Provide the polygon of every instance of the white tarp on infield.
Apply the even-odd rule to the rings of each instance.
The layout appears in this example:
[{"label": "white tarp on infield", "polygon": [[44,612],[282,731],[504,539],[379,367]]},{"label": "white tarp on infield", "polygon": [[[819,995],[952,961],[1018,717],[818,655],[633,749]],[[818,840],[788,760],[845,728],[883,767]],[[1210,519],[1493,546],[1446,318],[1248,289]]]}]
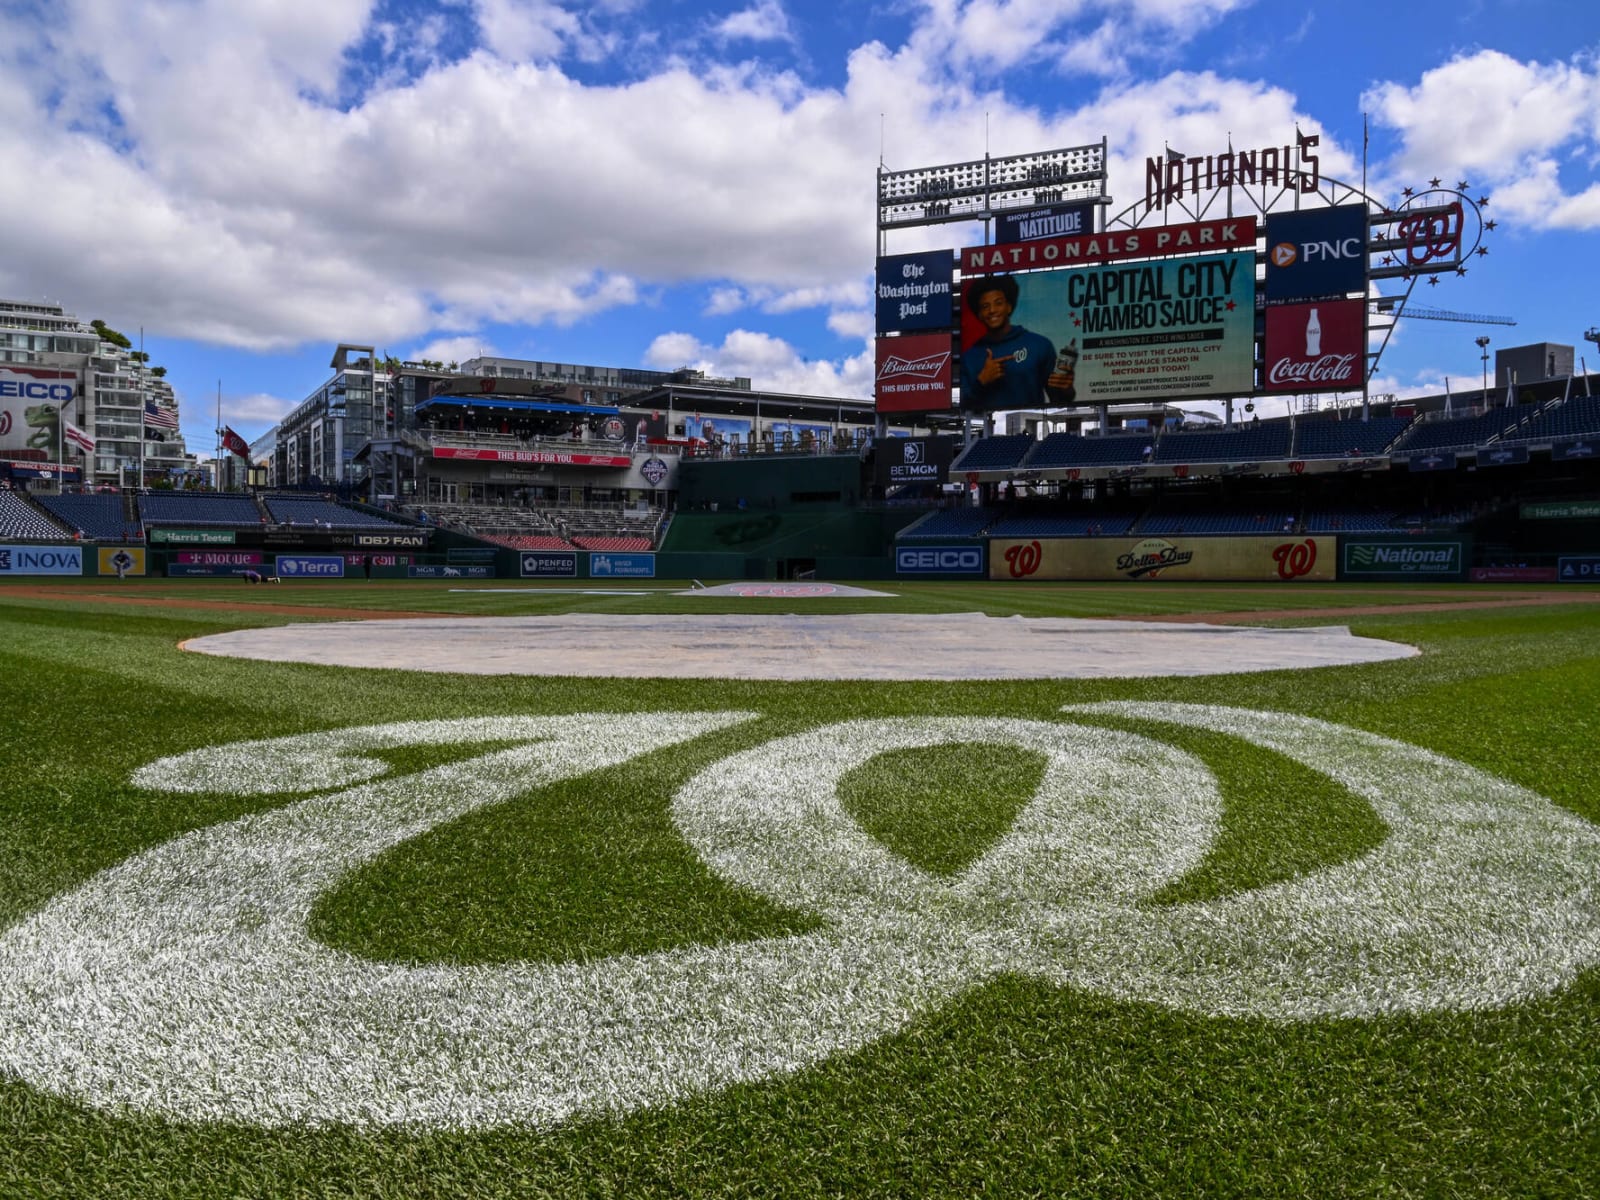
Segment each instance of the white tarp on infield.
[{"label": "white tarp on infield", "polygon": [[1414,656],[1413,646],[1353,636],[1347,627],[1265,628],[1060,618],[989,617],[981,614],[721,615],[627,615],[587,614],[482,618],[434,618],[303,624],[228,632],[189,640],[185,649],[208,654],[287,662],[480,674],[800,680],[940,680],[1189,676],[1360,664]]}]

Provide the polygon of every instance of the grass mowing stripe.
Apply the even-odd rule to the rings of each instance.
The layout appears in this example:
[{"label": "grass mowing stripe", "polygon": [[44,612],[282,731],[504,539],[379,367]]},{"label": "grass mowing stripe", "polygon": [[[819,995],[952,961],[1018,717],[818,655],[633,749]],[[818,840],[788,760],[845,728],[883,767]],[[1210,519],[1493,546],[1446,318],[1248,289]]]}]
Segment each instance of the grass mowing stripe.
[{"label": "grass mowing stripe", "polygon": [[[509,1129],[473,1136],[188,1126],[83,1111],[13,1082],[0,1082],[0,1196],[38,1196],[750,1194],[763,1196],[964,1192],[1022,1195],[1585,1195],[1600,1151],[1600,974],[1592,970],[1559,994],[1486,1013],[1297,1024],[1205,1019],[1021,980],[997,980],[877,1046],[784,1078],[618,1119],[580,1122],[539,1135]],[[1423,657],[1376,667],[1215,679],[919,688],[474,679],[210,662],[174,653],[159,626],[101,611],[12,620],[50,605],[14,603],[0,587],[0,668],[14,681],[0,754],[0,927],[97,863],[243,809],[202,796],[169,801],[112,786],[125,764],[175,747],[231,741],[252,723],[261,735],[385,720],[484,713],[746,706],[769,714],[767,736],[854,716],[1008,714],[1048,720],[1059,705],[1102,699],[1168,699],[1303,712],[1427,746],[1540,791],[1596,820],[1600,621],[1591,609],[1384,616],[1350,622],[1357,630],[1421,644]],[[1271,794],[1294,770],[1162,729],[1147,730],[1206,758],[1221,781],[1230,812],[1258,803],[1260,839],[1274,838]],[[1110,588],[1090,597],[1095,605],[1224,607],[1215,592]],[[481,884],[470,911],[512,952],[516,897]],[[902,607],[949,610],[990,606],[984,587],[907,591]],[[541,852],[536,827],[510,820],[478,843],[505,858]],[[560,803],[611,825],[603,795],[574,783]],[[619,768],[615,800],[654,802],[667,791]],[[435,888],[449,871],[410,876],[384,868],[361,886]],[[1031,609],[1049,616],[1090,602],[1017,588]],[[279,620],[250,612],[194,615],[194,629]],[[689,907],[701,902],[674,884],[659,900]],[[469,953],[477,939],[468,920],[449,936]],[[1217,879],[1249,869],[1242,830],[1237,863]],[[680,779],[694,763],[661,766]]]}]

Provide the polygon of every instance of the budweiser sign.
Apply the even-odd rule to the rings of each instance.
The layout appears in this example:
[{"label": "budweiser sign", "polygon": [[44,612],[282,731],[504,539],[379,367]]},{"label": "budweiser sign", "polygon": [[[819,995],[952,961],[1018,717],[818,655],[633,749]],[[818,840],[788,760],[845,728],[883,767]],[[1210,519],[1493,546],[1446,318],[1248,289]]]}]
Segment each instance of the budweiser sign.
[{"label": "budweiser sign", "polygon": [[1366,336],[1364,300],[1347,299],[1270,307],[1265,312],[1266,323],[1262,390],[1269,392],[1306,392],[1351,390],[1362,386]]},{"label": "budweiser sign", "polygon": [[877,338],[875,404],[877,412],[921,412],[950,409],[952,405],[952,335],[947,331]]},{"label": "budweiser sign", "polygon": [[941,354],[931,355],[917,359],[909,359],[896,355],[891,355],[885,362],[879,374],[880,381],[899,376],[907,376],[937,379],[941,371],[947,371],[951,353],[947,351]]}]

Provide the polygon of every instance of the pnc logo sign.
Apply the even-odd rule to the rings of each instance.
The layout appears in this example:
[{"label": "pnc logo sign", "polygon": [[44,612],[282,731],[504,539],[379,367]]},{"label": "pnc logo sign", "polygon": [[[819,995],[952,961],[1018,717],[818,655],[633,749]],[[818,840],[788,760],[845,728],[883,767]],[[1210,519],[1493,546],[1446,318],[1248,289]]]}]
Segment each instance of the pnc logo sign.
[{"label": "pnc logo sign", "polygon": [[1290,266],[1299,259],[1299,252],[1294,244],[1285,242],[1274,246],[1271,251],[1271,262],[1276,267],[1282,268]]},{"label": "pnc logo sign", "polygon": [[[1570,984],[1600,961],[1600,826],[1508,781],[1433,752],[1366,731],[1289,713],[1167,702],[1068,705],[1051,719],[975,716],[862,719],[833,723],[708,758],[723,734],[763,714],[697,711],[478,717],[373,725],[207,747],[147,764],[130,781],[152,793],[282,801],[132,855],[0,932],[0,1076],[98,1110],[187,1122],[457,1130],[552,1126],[576,1117],[614,1117],[723,1088],[773,1079],[890,1038],[1007,975],[1132,1003],[1232,1021],[1380,1020],[1406,1014],[1470,1012],[1535,1000]],[[564,962],[384,963],[318,943],[307,924],[319,901],[351,873],[410,840],[481,810],[690,741],[705,764],[665,802],[673,830],[712,877],[812,917],[806,932]],[[1214,772],[1180,740],[1187,729],[1224,734],[1325,777],[1374,810],[1386,836],[1367,852],[1215,898],[1173,903],[1156,899],[1204,862],[1225,833],[1225,802]],[[1007,748],[1039,759],[1039,782],[1010,827],[956,878],[919,869],[862,829],[839,794],[845,778],[881,756],[952,745]],[[382,755],[413,746],[458,746],[470,756],[406,775]]]}]

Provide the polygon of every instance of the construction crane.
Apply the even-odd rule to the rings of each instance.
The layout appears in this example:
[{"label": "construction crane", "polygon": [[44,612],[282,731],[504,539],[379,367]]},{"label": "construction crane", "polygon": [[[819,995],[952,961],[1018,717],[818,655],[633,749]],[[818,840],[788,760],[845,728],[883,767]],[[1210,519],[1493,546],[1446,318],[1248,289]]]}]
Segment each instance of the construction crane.
[{"label": "construction crane", "polygon": [[1513,326],[1517,324],[1517,320],[1505,316],[1467,313],[1406,304],[1404,296],[1377,297],[1372,303],[1372,311],[1379,315],[1478,324],[1487,324]]}]

